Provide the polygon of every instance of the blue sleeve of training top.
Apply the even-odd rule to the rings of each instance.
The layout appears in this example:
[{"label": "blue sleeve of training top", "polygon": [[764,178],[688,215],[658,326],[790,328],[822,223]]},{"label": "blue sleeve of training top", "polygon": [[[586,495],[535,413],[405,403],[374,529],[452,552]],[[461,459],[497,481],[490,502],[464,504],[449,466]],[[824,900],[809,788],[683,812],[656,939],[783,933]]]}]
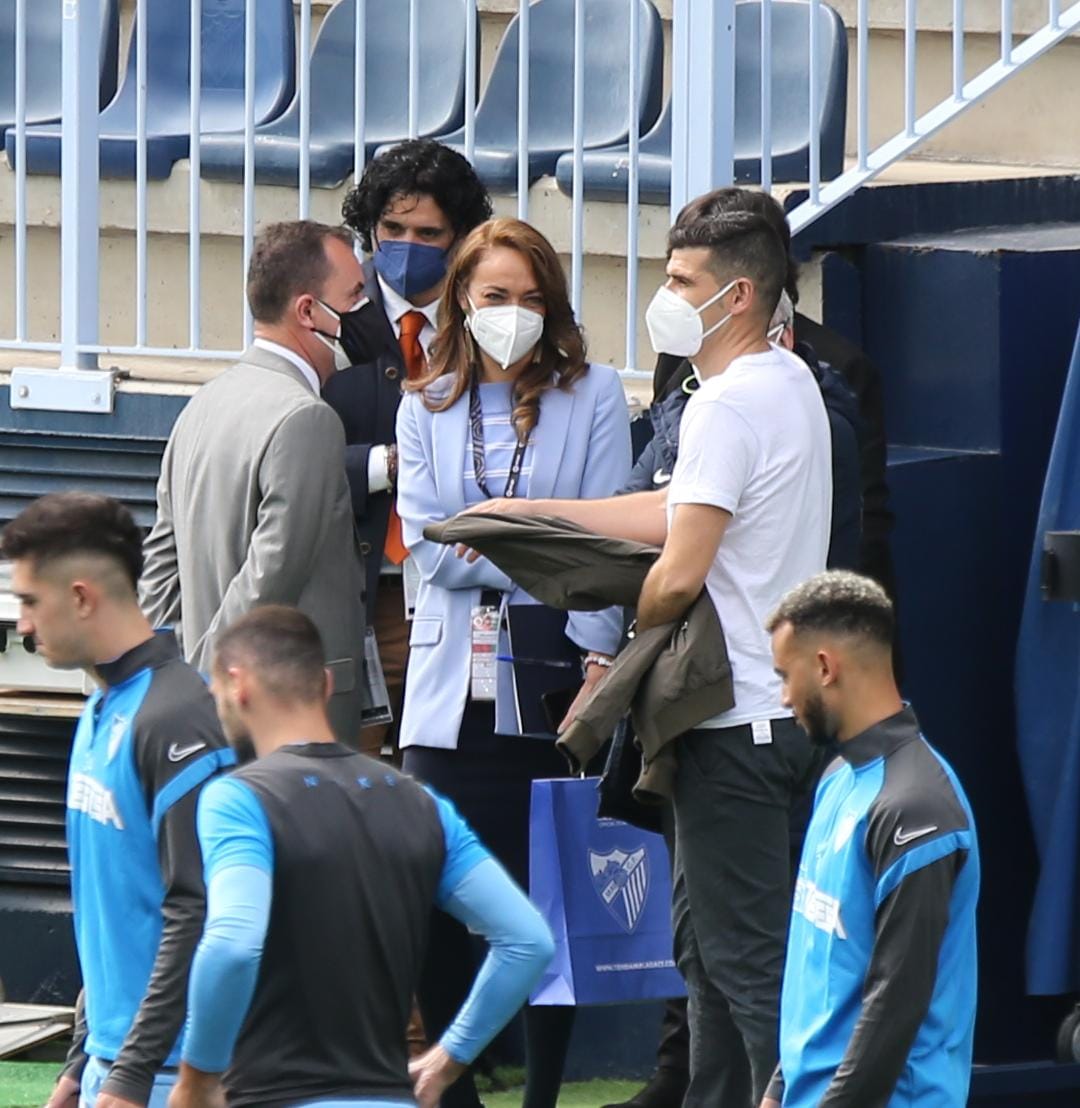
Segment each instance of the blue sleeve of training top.
[{"label": "blue sleeve of training top", "polygon": [[266,814],[254,792],[241,781],[233,777],[222,777],[211,782],[203,791],[199,800],[197,816],[197,830],[203,857],[205,879],[207,884],[218,871],[227,866],[247,865],[273,873],[273,841]]},{"label": "blue sleeve of training top", "polygon": [[436,904],[442,909],[464,876],[478,864],[491,856],[459,813],[451,801],[424,785],[435,802],[443,827],[446,850],[444,864],[436,894]]},{"label": "blue sleeve of training top", "polygon": [[439,1042],[454,1059],[465,1064],[471,1063],[524,1003],[554,954],[554,941],[546,923],[522,891],[495,860],[488,857],[465,872],[441,907],[489,942],[489,952],[460,1011]]},{"label": "blue sleeve of training top", "polygon": [[192,963],[183,1059],[190,1065],[205,1072],[220,1073],[228,1067],[239,1031],[254,993],[271,907],[273,871],[273,844],[266,816],[254,793],[240,782],[224,777],[205,789],[199,803],[198,830],[205,861],[207,892],[207,913],[204,933]]}]

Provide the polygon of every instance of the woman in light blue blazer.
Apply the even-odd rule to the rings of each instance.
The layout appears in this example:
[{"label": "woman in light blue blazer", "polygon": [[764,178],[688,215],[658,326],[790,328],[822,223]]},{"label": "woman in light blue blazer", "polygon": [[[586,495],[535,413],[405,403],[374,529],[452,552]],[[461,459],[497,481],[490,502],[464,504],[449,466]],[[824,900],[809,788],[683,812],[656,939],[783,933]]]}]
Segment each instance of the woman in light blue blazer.
[{"label": "woman in light blue blazer", "polygon": [[[625,483],[632,465],[628,415],[620,379],[611,367],[586,362],[584,340],[569,303],[564,272],[550,243],[529,224],[500,218],[477,227],[462,243],[448,274],[427,376],[409,384],[396,421],[399,458],[397,501],[405,542],[420,571],[421,581],[412,626],[400,739],[406,771],[448,796],[516,880],[527,889],[529,800],[532,779],[566,775],[566,764],[551,740],[518,734],[509,663],[496,662],[497,702],[486,698],[492,688],[473,687],[472,644],[474,610],[536,603],[486,560],[423,539],[422,528],[492,496],[593,498],[610,496]],[[428,1039],[435,1042],[467,995],[476,957],[464,927],[437,912],[419,998]],[[523,1108],[555,1108],[574,1009],[529,1007],[525,1012],[527,1085]],[[586,689],[601,678],[621,635],[619,611],[571,614],[564,633],[579,650]],[[442,1096],[442,1108],[476,1108],[480,1103],[468,1074]],[[521,658],[542,648],[516,640],[513,651]],[[508,651],[505,629],[501,633],[500,656]]]}]

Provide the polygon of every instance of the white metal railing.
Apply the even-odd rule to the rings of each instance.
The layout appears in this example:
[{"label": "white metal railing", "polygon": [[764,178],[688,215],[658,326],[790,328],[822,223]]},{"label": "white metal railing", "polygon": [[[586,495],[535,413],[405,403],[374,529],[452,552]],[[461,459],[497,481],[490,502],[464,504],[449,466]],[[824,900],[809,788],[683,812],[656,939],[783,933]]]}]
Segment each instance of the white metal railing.
[{"label": "white metal railing", "polygon": [[[793,232],[802,230],[1080,26],[1080,2],[1047,1],[1045,24],[1020,39],[1015,38],[1012,0],[1000,0],[1000,57],[976,76],[966,77],[965,1],[952,0],[952,71],[950,92],[937,104],[919,115],[917,0],[903,1],[904,64],[901,130],[873,146],[870,139],[870,0],[855,0],[856,26],[850,79],[855,87],[854,156],[833,180],[824,179],[820,117],[828,94],[830,11],[822,0],[764,0],[752,10],[760,45],[756,59],[738,44],[750,23],[737,20],[735,0],[670,0],[673,23],[671,59],[671,215],[692,195],[735,180],[737,159],[748,155],[736,147],[736,70],[743,63],[757,63],[760,146],[752,151],[764,190],[782,186],[777,129],[790,104],[777,104],[772,72],[781,16],[797,5],[807,19],[805,114],[808,120],[804,201],[789,214]],[[31,335],[28,304],[28,192],[27,165],[28,0],[15,0],[13,168],[0,167],[0,189],[11,188],[14,198],[14,318],[12,334],[0,335],[0,347],[57,352],[64,367],[92,368],[101,354],[220,359],[234,356],[251,336],[251,319],[243,299],[243,272],[236,272],[236,347],[208,349],[202,312],[206,204],[199,141],[190,142],[187,226],[187,342],[173,348],[152,345],[153,313],[168,309],[149,294],[148,10],[175,0],[137,0],[134,40],[136,83],[134,210],[135,253],[134,342],[101,343],[99,333],[98,53],[103,0],[63,0],[60,341]],[[587,28],[588,0],[517,0],[516,16],[520,47],[517,76],[516,209],[521,219],[530,217],[530,144],[537,105],[529,106],[530,47],[539,4],[559,3],[573,17],[563,22],[571,27],[572,119],[566,154],[572,159],[572,187],[569,201],[570,285],[574,307],[589,321],[582,293],[587,266],[585,153],[589,106],[586,88],[588,35],[607,31]],[[639,130],[642,41],[646,32],[637,0],[626,0],[628,138],[625,153],[626,284],[625,364],[631,372],[639,366],[637,306],[641,233]],[[243,36],[244,81],[241,207],[242,266],[246,273],[263,193],[256,189],[256,10],[264,0],[246,0]],[[299,148],[295,211],[301,219],[312,213],[312,85],[309,61],[314,40],[312,0],[298,0],[297,77]],[[353,71],[354,122],[352,180],[358,180],[366,164],[368,75],[369,11],[380,0],[354,0]],[[464,0],[464,152],[471,160],[484,140],[476,125],[483,86],[477,74],[481,0]],[[418,135],[421,127],[421,20],[431,18],[434,5],[408,0],[408,66],[401,76],[407,91],[407,118],[401,138]],[[201,3],[190,4],[189,131],[197,136],[204,121]],[[848,97],[840,88],[841,111]]]}]

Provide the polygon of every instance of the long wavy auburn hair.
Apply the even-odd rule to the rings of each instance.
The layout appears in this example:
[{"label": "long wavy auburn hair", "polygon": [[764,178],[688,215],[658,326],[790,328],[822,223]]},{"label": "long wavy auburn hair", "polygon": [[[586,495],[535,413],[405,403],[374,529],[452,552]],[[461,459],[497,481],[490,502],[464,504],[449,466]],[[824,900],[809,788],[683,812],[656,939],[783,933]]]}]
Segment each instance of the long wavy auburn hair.
[{"label": "long wavy auburn hair", "polygon": [[[539,419],[541,394],[552,387],[567,390],[587,372],[585,340],[570,305],[565,274],[549,241],[531,225],[515,219],[497,218],[477,226],[463,241],[449,269],[439,309],[437,333],[429,353],[429,373],[405,385],[408,390],[422,392],[424,405],[433,412],[448,410],[469,389],[480,371],[479,351],[466,326],[465,293],[476,266],[492,248],[507,247],[521,253],[530,267],[546,308],[544,329],[535,357],[516,378],[514,385],[512,418],[520,441],[526,441]],[[430,388],[444,377],[452,377],[448,388]]]}]

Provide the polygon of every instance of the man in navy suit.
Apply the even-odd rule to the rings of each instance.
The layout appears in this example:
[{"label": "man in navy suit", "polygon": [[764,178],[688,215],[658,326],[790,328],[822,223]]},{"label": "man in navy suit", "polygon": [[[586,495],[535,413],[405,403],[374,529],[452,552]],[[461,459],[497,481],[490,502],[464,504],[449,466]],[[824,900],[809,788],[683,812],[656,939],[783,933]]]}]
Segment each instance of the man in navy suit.
[{"label": "man in navy suit", "polygon": [[342,321],[342,344],[354,365],[335,375],[324,388],[323,397],[341,417],[346,433],[346,468],[361,548],[367,564],[367,611],[375,630],[395,724],[363,731],[361,749],[376,756],[387,743],[394,745],[408,651],[408,629],[405,616],[405,551],[395,506],[397,470],[395,422],[404,382],[427,372],[427,350],[434,336],[447,265],[458,244],[472,229],[492,216],[488,193],[464,156],[432,140],[409,140],[374,159],[343,203],[343,220],[356,233],[370,260],[363,265],[368,305]]}]

